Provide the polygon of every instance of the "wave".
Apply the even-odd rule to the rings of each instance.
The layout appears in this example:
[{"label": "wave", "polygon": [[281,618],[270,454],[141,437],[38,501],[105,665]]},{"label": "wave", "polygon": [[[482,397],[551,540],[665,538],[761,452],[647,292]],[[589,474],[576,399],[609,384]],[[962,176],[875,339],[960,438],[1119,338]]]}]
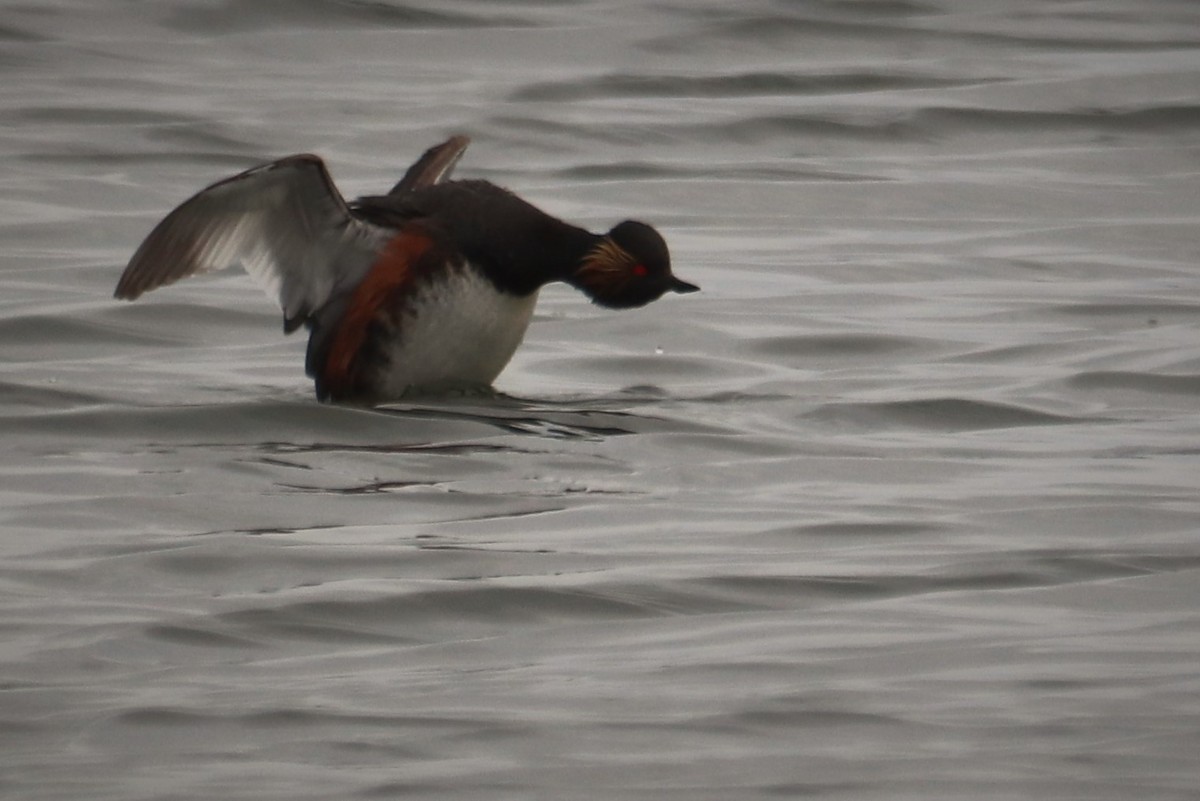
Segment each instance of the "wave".
[{"label": "wave", "polygon": [[714,75],[617,73],[573,80],[532,83],[518,89],[510,95],[513,100],[556,102],[608,98],[647,98],[656,97],[743,98],[767,96],[797,96],[939,88],[973,85],[989,81],[972,78],[946,78],[913,74],[865,71],[804,73],[767,71]]},{"label": "wave", "polygon": [[911,116],[909,123],[919,130],[930,132],[967,130],[974,131],[1053,131],[1058,130],[1112,133],[1160,133],[1192,131],[1200,127],[1200,105],[1187,103],[1127,108],[1082,108],[1074,110],[1008,109],[964,106],[940,106],[920,109]]},{"label": "wave", "polygon": [[743,345],[750,353],[774,360],[784,359],[792,363],[805,363],[833,359],[871,358],[932,348],[937,343],[913,338],[879,334],[816,334],[812,335],[790,335],[767,337],[751,340]]},{"label": "wave", "polygon": [[[691,16],[692,25],[688,31],[652,37],[641,44],[646,49],[676,52],[731,43],[747,46],[774,48],[814,41],[854,41],[922,44],[928,47],[941,43],[1008,50],[1016,48],[1054,52],[1157,52],[1194,49],[1195,37],[1176,33],[1194,22],[1190,15],[1180,14],[1177,27],[1146,25],[1144,15],[1129,14],[1122,20],[1128,24],[1118,27],[1103,13],[1061,11],[1044,16],[1042,25],[1021,24],[1010,30],[982,28],[990,22],[985,18],[945,25],[945,9],[928,3],[886,2],[820,3],[807,7],[795,3],[790,14],[765,9],[756,14],[703,11]],[[1112,35],[1124,27],[1126,35]]]},{"label": "wave", "polygon": [[877,182],[891,179],[878,175],[853,173],[813,168],[802,164],[784,162],[760,166],[738,163],[728,164],[710,163],[692,166],[674,164],[636,161],[616,161],[607,163],[581,163],[555,170],[551,174],[557,177],[574,181],[621,181],[644,180],[723,181],[769,182],[784,181],[845,182]]},{"label": "wave", "polygon": [[167,28],[192,35],[199,33],[221,34],[292,27],[333,27],[349,25],[377,28],[450,28],[533,27],[536,23],[530,17],[510,13],[500,14],[472,13],[446,8],[436,9],[423,5],[372,0],[341,0],[337,2],[322,0],[259,0],[253,3],[226,0],[220,4],[177,2],[163,23]]},{"label": "wave", "polygon": [[1136,300],[1120,302],[1081,302],[1057,305],[1049,307],[1049,311],[1065,315],[1095,317],[1117,317],[1132,316],[1155,322],[1173,318],[1178,319],[1183,322],[1190,322],[1200,315],[1200,304],[1184,302],[1149,300]]},{"label": "wave", "polygon": [[1158,394],[1200,395],[1200,374],[1157,374],[1129,371],[1092,371],[1080,373],[1070,378],[1068,382],[1073,387],[1086,390],[1097,389],[1119,389]]},{"label": "wave", "polygon": [[885,428],[894,426],[943,431],[966,431],[1033,426],[1073,424],[1092,420],[1088,418],[1056,414],[1018,405],[951,397],[893,401],[825,404],[807,413],[805,417],[823,422]]},{"label": "wave", "polygon": [[[797,610],[943,593],[1051,587],[1200,569],[1200,556],[1119,550],[1077,548],[1073,549],[1034,549],[956,560],[927,572],[871,575],[736,573],[646,579],[618,579],[603,573],[575,572],[548,579],[544,576],[446,579],[344,580],[267,592],[240,608],[207,615],[158,620],[143,627],[146,638],[168,644],[209,649],[241,649],[299,641],[357,644],[414,645],[500,633],[509,636],[519,629],[573,626],[680,616],[715,615],[754,611]],[[459,561],[465,567],[495,553],[480,551]]]}]

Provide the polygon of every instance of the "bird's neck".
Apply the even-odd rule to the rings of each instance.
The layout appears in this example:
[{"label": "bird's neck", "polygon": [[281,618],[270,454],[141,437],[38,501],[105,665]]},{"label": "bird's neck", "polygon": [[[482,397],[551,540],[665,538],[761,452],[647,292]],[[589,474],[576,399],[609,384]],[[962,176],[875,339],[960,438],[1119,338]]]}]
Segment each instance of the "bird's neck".
[{"label": "bird's neck", "polygon": [[528,295],[548,283],[561,281],[574,285],[574,278],[582,262],[602,238],[584,229],[551,218],[530,231],[515,230],[499,237],[501,248],[489,248],[488,254],[480,256],[492,259],[497,282],[501,289],[519,295]]}]

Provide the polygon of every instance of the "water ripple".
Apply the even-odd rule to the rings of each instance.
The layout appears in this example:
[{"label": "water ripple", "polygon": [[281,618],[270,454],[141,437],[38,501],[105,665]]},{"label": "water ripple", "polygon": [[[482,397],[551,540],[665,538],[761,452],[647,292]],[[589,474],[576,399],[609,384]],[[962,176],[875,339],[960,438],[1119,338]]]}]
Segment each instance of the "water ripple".
[{"label": "water ripple", "polygon": [[535,23],[530,18],[511,14],[472,14],[459,11],[435,10],[422,5],[396,2],[375,2],[371,0],[343,0],[334,4],[317,0],[272,0],[250,4],[228,0],[217,5],[177,2],[165,22],[168,28],[186,33],[226,34],[275,28],[298,27],[323,27],[349,24],[371,27],[412,28],[465,28],[531,26]]},{"label": "water ripple", "polygon": [[807,418],[828,423],[845,424],[875,428],[901,427],[945,431],[966,431],[1033,426],[1074,424],[1090,420],[1089,418],[1051,413],[1024,406],[964,398],[944,397],[894,401],[854,403],[843,402],[824,404],[805,414]]}]

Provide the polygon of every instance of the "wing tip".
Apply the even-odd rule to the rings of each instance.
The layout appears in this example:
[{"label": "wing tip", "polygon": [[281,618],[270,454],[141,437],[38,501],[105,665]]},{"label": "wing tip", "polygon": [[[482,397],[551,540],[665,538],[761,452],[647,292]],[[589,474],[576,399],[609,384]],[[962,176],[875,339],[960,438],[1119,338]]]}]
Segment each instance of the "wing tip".
[{"label": "wing tip", "polygon": [[447,179],[471,142],[470,136],[462,134],[456,134],[444,141],[427,149],[417,161],[409,168],[401,179],[388,194],[394,195],[404,194],[420,188],[437,184]]},{"label": "wing tip", "polygon": [[147,286],[143,269],[135,257],[126,267],[119,279],[113,293],[114,299],[132,301],[136,299],[154,286]]}]

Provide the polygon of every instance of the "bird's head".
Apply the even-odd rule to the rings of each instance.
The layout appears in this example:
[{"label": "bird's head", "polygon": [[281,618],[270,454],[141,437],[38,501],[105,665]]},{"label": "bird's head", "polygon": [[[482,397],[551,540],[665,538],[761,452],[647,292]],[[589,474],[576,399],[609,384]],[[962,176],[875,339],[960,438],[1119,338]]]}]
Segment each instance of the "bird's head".
[{"label": "bird's head", "polygon": [[643,306],[657,299],[668,291],[686,293],[698,291],[700,287],[677,278],[671,271],[669,251],[663,238],[652,226],[636,221],[625,221],[612,228],[584,257],[567,281],[584,292],[598,305],[613,308],[631,308]]}]

